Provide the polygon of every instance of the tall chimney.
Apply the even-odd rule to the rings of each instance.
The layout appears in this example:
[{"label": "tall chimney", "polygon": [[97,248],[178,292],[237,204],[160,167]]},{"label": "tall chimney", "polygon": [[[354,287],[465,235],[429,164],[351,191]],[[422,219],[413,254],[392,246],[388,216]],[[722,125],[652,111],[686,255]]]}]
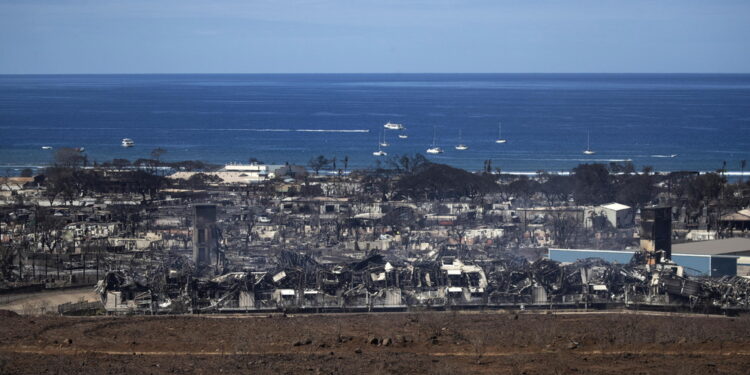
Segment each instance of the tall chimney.
[{"label": "tall chimney", "polygon": [[193,260],[197,268],[205,265],[210,265],[216,261],[218,256],[217,241],[215,237],[216,217],[216,206],[207,204],[194,205],[193,230]]},{"label": "tall chimney", "polygon": [[654,206],[641,209],[641,221],[640,248],[648,254],[648,264],[655,264],[660,262],[662,253],[665,259],[671,259],[671,232],[672,234],[671,222],[672,208],[668,206]]}]

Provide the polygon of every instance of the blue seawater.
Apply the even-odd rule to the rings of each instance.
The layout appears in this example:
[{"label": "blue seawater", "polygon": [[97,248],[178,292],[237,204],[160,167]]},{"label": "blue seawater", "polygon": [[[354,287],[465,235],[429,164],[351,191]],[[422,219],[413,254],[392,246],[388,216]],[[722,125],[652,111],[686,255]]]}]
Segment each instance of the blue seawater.
[{"label": "blue seawater", "polygon": [[[472,170],[481,170],[485,159],[504,171],[564,171],[582,163],[632,160],[638,169],[647,165],[659,170],[717,170],[726,162],[728,170],[739,171],[741,160],[750,159],[750,75],[658,74],[308,74],[268,75],[0,75],[0,166],[3,170],[50,164],[53,153],[40,147],[84,147],[90,161],[146,158],[155,147],[166,148],[165,160],[198,159],[216,163],[243,162],[253,157],[268,163],[303,163],[320,154],[341,160],[348,155],[350,168],[375,166],[378,139],[383,131],[390,146],[384,149],[390,155],[423,153],[435,139],[445,152],[429,159]],[[404,124],[409,139],[399,139],[396,132],[382,129],[387,121]],[[455,151],[460,129],[468,151]],[[500,121],[506,144],[495,144]],[[135,140],[134,148],[120,147],[122,137]],[[595,155],[585,156],[588,133]]]}]

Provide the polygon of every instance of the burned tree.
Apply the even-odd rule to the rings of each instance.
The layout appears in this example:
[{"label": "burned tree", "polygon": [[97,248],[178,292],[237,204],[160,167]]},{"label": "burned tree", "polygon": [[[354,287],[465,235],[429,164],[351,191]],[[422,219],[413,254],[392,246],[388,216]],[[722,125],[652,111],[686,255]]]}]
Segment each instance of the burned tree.
[{"label": "burned tree", "polygon": [[56,166],[68,168],[78,168],[86,165],[87,160],[86,156],[82,153],[81,149],[73,148],[62,147],[55,151],[54,159],[54,163]]},{"label": "burned tree", "polygon": [[318,175],[320,170],[325,168],[332,162],[324,156],[323,155],[319,155],[319,156],[309,159],[308,166],[314,171],[316,175]]},{"label": "burned tree", "polygon": [[601,204],[612,201],[612,194],[610,176],[608,169],[602,164],[582,164],[573,169],[574,195],[576,203],[581,204]]}]

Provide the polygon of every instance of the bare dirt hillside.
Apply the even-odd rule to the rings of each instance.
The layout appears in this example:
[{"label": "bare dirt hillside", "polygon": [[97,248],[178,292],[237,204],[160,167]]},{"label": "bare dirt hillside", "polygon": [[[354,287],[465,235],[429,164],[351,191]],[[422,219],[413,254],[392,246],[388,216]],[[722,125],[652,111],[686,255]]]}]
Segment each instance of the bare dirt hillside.
[{"label": "bare dirt hillside", "polygon": [[81,318],[14,316],[6,314],[0,318],[0,373],[23,374],[236,374],[354,374],[358,373],[397,374],[423,373],[428,374],[572,374],[746,374],[750,364],[750,319],[697,316],[619,313],[615,314],[543,314],[430,312],[426,313],[242,316],[93,317]]}]

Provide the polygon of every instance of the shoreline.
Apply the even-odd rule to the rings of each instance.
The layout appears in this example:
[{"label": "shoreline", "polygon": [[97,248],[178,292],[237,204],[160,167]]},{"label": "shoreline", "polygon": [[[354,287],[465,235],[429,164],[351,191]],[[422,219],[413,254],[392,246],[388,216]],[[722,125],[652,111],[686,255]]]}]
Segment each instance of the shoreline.
[{"label": "shoreline", "polygon": [[[651,173],[665,175],[678,172],[695,173],[702,175],[716,173],[721,174],[727,177],[737,178],[742,177],[750,177],[750,167],[748,170],[742,171],[729,170],[721,173],[714,170],[699,170],[687,169],[665,170],[655,170]],[[534,171],[512,170],[505,170],[501,169],[499,173],[494,171],[490,174],[498,174],[522,176],[536,176],[541,172],[554,175],[571,175],[574,167],[569,170],[549,170],[541,169]],[[37,165],[0,165],[0,170],[10,169],[17,172],[27,168],[34,170],[41,170],[54,166],[52,165]],[[347,175],[356,170],[375,170],[376,166],[369,166],[364,168],[351,167],[343,174]],[[338,171],[326,170],[320,170],[319,175],[329,175],[333,176],[338,175]],[[478,169],[471,169],[455,167],[473,173],[482,172]],[[607,163],[599,162],[594,162],[590,163],[581,163],[578,165],[589,164],[601,164],[607,166]],[[158,167],[155,169],[165,170],[170,169],[169,167]],[[636,171],[635,174],[642,174],[642,171]],[[9,177],[18,177],[17,173]],[[274,163],[264,163],[262,164],[275,165]],[[309,172],[313,172],[304,165]],[[434,162],[440,164],[444,163]]]}]

